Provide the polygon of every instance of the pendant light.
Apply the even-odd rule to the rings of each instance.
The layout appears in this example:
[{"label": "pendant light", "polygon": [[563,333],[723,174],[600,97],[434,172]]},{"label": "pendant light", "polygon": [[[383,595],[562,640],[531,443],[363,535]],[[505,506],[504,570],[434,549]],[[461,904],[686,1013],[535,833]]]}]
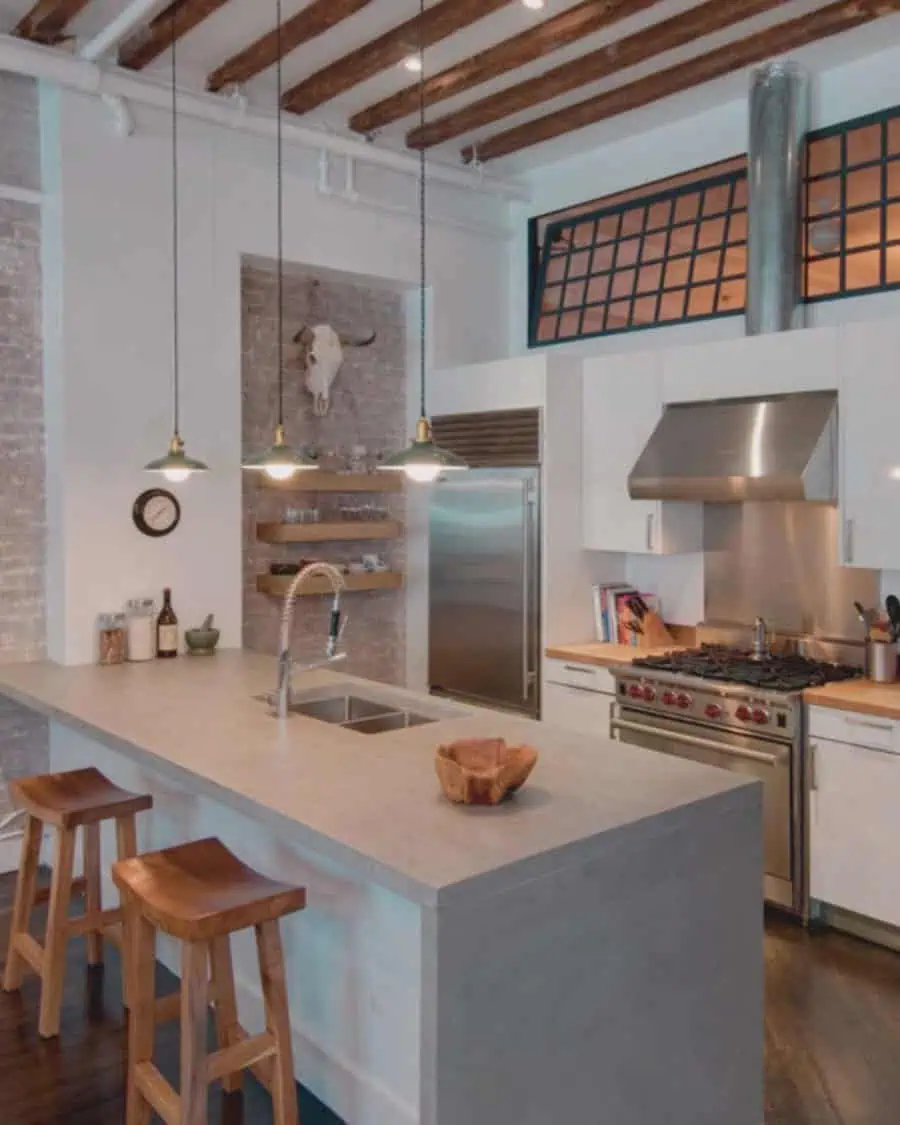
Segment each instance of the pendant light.
[{"label": "pendant light", "polygon": [[[409,447],[385,460],[379,467],[382,471],[404,472],[408,479],[417,483],[433,483],[444,471],[468,469],[468,465],[463,459],[435,444],[426,410],[426,371],[427,367],[426,346],[427,292],[427,224],[426,201],[427,186],[425,145],[420,147],[419,192],[420,241],[420,416],[417,423],[415,436]],[[424,44],[420,43],[419,120],[420,130],[425,127],[426,81],[424,65]],[[425,0],[420,0],[420,29],[425,15]]]},{"label": "pendant light", "polygon": [[186,455],[179,427],[180,355],[179,317],[179,265],[178,142],[176,22],[175,16],[178,6],[173,3],[171,22],[172,148],[173,264],[173,432],[167,454],[163,457],[152,461],[145,466],[145,471],[161,473],[168,482],[177,483],[187,480],[192,474],[209,471],[207,464]]},{"label": "pendant light", "polygon": [[277,316],[278,414],[273,444],[263,452],[243,459],[243,469],[263,472],[272,480],[283,481],[291,479],[297,472],[318,469],[317,463],[292,448],[286,441],[284,418],[284,244],[283,140],[282,100],[283,96],[282,0],[276,0],[277,98],[276,146],[277,154]]}]

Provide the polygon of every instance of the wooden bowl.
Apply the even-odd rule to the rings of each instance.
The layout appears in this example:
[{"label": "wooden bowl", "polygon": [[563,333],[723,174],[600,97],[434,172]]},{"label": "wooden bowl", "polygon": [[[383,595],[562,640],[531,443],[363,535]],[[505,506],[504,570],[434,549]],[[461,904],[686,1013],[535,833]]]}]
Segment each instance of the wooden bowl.
[{"label": "wooden bowl", "polygon": [[444,794],[454,803],[478,805],[497,805],[524,784],[538,760],[538,751],[528,746],[509,747],[503,739],[474,739],[459,741],[439,747],[436,757],[436,771]]}]

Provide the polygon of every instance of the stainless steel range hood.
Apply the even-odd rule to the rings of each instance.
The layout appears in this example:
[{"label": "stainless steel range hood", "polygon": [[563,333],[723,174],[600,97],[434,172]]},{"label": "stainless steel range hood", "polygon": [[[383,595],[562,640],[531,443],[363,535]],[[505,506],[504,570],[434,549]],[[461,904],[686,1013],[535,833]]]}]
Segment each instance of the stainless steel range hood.
[{"label": "stainless steel range hood", "polygon": [[629,494],[635,499],[700,501],[719,503],[753,501],[814,501],[835,504],[837,496],[837,393],[826,391],[757,399],[725,400],[674,405],[667,408],[628,479]]}]

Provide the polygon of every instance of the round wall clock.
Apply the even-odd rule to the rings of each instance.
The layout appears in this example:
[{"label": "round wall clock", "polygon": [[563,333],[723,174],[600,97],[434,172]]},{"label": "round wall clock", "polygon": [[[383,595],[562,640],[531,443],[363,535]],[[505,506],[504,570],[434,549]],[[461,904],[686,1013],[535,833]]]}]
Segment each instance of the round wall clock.
[{"label": "round wall clock", "polygon": [[154,488],[141,493],[134,503],[132,513],[133,522],[139,531],[145,535],[156,538],[164,537],[174,531],[180,522],[181,510],[179,502],[173,494],[163,489]]}]

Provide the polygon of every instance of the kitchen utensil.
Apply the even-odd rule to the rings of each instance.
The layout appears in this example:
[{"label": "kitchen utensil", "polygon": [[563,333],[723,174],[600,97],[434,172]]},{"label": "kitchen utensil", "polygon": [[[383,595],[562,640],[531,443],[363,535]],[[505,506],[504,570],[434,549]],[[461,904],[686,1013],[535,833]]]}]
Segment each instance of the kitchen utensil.
[{"label": "kitchen utensil", "polygon": [[860,602],[854,601],[853,605],[859,619],[866,629],[866,633],[867,639],[871,629],[877,618],[876,610],[864,608]]},{"label": "kitchen utensil", "polygon": [[627,603],[628,607],[634,615],[639,621],[643,621],[646,616],[649,612],[649,608],[647,604],[640,595],[634,595],[628,599]]},{"label": "kitchen utensil", "polygon": [[624,625],[627,630],[641,636],[645,634],[642,625],[638,620],[631,619],[625,621]]},{"label": "kitchen utensil", "polygon": [[185,630],[185,639],[189,653],[196,655],[212,655],[220,638],[220,629],[200,627]]},{"label": "kitchen utensil", "polygon": [[865,657],[865,674],[868,679],[877,683],[892,683],[898,680],[898,652],[896,642],[870,640],[866,642]]},{"label": "kitchen utensil", "polygon": [[474,739],[459,741],[439,747],[435,761],[436,771],[444,793],[453,803],[482,805],[497,805],[524,784],[538,761],[538,751],[526,745],[509,747],[503,739]]},{"label": "kitchen utensil", "polygon": [[894,595],[888,595],[885,601],[885,608],[891,625],[890,632],[892,641],[896,642],[900,637],[900,600]]}]

